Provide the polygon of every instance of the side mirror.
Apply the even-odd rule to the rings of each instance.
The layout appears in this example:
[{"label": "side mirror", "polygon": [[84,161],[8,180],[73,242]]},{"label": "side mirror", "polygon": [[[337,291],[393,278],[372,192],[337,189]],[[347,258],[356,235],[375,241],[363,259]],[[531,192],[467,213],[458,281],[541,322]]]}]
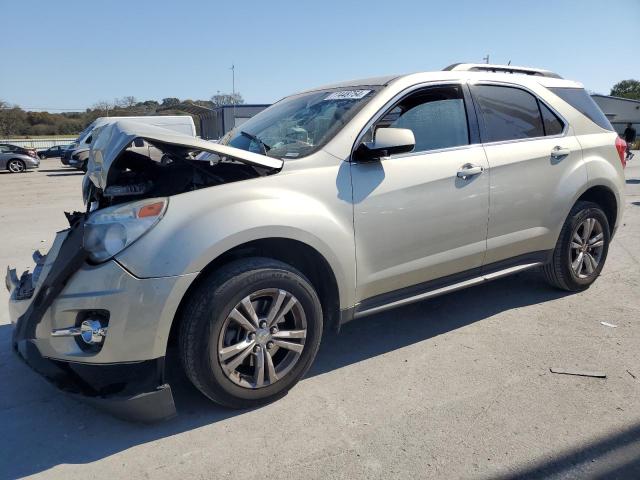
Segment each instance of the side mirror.
[{"label": "side mirror", "polygon": [[411,152],[415,146],[415,138],[412,130],[399,128],[378,128],[375,132],[375,139],[371,142],[362,142],[355,151],[355,159],[358,161],[366,161],[378,159],[395,154]]}]

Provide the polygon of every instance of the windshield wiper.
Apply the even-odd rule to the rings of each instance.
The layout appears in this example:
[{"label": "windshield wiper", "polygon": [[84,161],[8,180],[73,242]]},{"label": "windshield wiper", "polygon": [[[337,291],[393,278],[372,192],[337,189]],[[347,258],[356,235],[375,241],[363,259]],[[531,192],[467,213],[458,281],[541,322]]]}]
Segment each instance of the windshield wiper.
[{"label": "windshield wiper", "polygon": [[268,145],[262,140],[256,136],[247,132],[240,130],[240,132],[239,133],[260,144],[264,151],[264,155],[266,156],[268,151],[272,148]]}]

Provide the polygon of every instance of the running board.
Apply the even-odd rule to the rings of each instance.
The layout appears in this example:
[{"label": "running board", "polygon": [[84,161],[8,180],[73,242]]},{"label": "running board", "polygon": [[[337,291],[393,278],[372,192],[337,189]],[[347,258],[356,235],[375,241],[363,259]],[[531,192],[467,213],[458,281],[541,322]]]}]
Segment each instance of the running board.
[{"label": "running board", "polygon": [[432,290],[416,295],[382,305],[359,311],[356,305],[356,310],[354,314],[354,318],[358,318],[378,313],[404,305],[435,297],[441,295],[494,280],[506,276],[520,272],[534,267],[543,265],[542,261],[522,265],[518,265],[470,279]]}]

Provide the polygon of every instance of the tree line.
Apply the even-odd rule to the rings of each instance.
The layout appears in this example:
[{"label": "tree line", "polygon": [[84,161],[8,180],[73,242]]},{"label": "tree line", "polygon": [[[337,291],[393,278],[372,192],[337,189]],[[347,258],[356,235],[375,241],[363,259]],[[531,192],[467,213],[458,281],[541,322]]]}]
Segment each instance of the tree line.
[{"label": "tree line", "polygon": [[207,100],[183,100],[173,97],[164,98],[159,102],[154,100],[138,101],[134,96],[128,96],[117,98],[112,101],[100,101],[83,112],[66,112],[58,113],[26,111],[17,105],[13,105],[0,99],[0,138],[28,136],[71,135],[76,135],[98,117],[111,116],[131,116],[185,114],[178,110],[170,108],[181,103],[189,103],[210,108],[223,105],[243,104],[244,100],[239,93],[232,94],[218,93]]}]

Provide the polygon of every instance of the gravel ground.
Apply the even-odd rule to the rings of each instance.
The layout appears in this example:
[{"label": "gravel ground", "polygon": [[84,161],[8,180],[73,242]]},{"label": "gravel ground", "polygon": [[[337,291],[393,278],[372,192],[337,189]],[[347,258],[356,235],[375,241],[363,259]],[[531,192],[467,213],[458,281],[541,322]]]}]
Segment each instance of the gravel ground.
[{"label": "gravel ground", "polygon": [[[179,415],[170,421],[150,426],[124,423],[62,395],[18,360],[11,350],[5,289],[0,294],[0,477],[85,478],[319,478],[640,478],[640,157],[627,166],[626,212],[601,277],[588,291],[571,295],[548,288],[537,272],[529,272],[345,325],[340,335],[326,338],[312,370],[287,397],[269,406],[249,411],[228,411],[209,404],[176,370],[171,374]],[[66,227],[62,210],[81,209],[80,186],[82,176],[52,160],[43,160],[40,170],[18,175],[0,173],[0,264],[29,268],[31,251],[48,248],[56,230]],[[570,368],[606,372],[606,379],[550,374],[549,367]]]}]

